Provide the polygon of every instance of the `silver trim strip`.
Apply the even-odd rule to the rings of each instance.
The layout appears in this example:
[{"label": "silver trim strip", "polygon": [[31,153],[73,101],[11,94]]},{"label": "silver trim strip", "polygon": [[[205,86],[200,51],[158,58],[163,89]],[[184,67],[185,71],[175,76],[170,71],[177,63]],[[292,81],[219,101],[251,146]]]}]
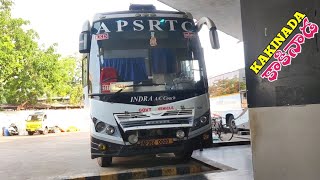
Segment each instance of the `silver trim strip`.
[{"label": "silver trim strip", "polygon": [[98,145],[100,144],[95,143],[91,141],[92,144]]},{"label": "silver trim strip", "polygon": [[173,119],[178,118],[176,119],[185,118],[192,118],[192,120],[194,116],[193,114],[191,115],[178,115],[162,116],[150,116],[146,118],[128,118],[124,119],[126,118],[119,119],[119,114],[116,114],[114,115],[116,119],[119,123],[124,122],[137,121],[137,120],[141,121],[156,120],[160,120]]},{"label": "silver trim strip", "polygon": [[123,129],[125,132],[131,130],[149,129],[167,128],[182,127],[191,127],[194,125],[190,124],[169,124],[167,125],[162,125],[146,126],[140,126],[127,128],[123,128]]},{"label": "silver trim strip", "polygon": [[[120,14],[109,14],[104,15],[102,12],[101,14],[97,14],[94,18],[94,21],[105,19],[113,18],[117,18],[134,17],[138,18],[141,17],[149,17],[147,18],[162,17],[160,18],[165,17],[163,18],[169,17],[180,18],[184,18],[188,19],[190,18],[186,15],[178,14],[158,13],[134,13]],[[149,15],[150,14],[154,14],[157,16],[149,16]],[[137,14],[141,14],[141,16],[136,16]],[[145,15],[149,14],[147,16]]]}]

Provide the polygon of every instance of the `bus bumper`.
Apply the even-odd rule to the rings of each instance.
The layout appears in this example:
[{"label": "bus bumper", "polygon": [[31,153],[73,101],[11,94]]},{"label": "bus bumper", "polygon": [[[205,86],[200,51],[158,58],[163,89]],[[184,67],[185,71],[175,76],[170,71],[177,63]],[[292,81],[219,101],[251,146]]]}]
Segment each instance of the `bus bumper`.
[{"label": "bus bumper", "polygon": [[[91,158],[94,159],[100,157],[121,157],[137,155],[153,154],[164,153],[169,153],[180,152],[184,150],[191,149],[195,150],[203,148],[208,148],[212,147],[212,129],[188,140],[176,141],[172,144],[168,145],[156,146],[150,146],[128,145],[123,145],[112,143],[95,138],[91,136]],[[103,144],[106,146],[106,150],[99,150],[99,144]]]}]

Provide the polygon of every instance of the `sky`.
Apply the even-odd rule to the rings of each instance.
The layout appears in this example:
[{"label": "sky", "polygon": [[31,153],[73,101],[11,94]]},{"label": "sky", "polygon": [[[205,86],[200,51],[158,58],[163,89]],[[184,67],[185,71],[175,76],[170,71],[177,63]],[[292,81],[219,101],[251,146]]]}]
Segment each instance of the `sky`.
[{"label": "sky", "polygon": [[[75,55],[78,51],[78,42],[79,36],[83,23],[87,20],[91,21],[95,13],[102,12],[106,12],[122,10],[128,10],[130,3],[152,4],[155,5],[158,10],[173,10],[172,8],[155,0],[13,0],[15,4],[12,10],[12,17],[19,17],[30,21],[30,25],[26,28],[32,28],[39,34],[40,38],[38,43],[47,47],[54,43],[58,44],[57,52],[64,56]],[[204,53],[208,77],[214,76],[242,68],[244,67],[243,43],[238,43],[238,39],[232,37],[218,30],[218,32],[220,43],[220,49],[218,50],[211,49],[209,37],[209,32],[204,25],[202,29],[199,33],[201,43],[204,49]]]}]

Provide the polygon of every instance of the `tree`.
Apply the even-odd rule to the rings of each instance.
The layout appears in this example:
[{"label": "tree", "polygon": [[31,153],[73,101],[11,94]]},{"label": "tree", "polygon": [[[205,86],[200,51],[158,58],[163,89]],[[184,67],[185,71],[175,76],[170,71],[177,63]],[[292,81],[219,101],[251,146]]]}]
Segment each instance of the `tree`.
[{"label": "tree", "polygon": [[29,24],[29,22],[20,18],[11,18],[11,7],[14,3],[10,0],[0,0],[0,33],[1,31],[0,41],[0,103],[23,104],[33,104],[37,103],[37,98],[44,97],[50,98],[54,96],[67,96],[72,94],[75,103],[79,98],[79,93],[80,75],[77,58],[73,57],[69,57],[61,58],[61,56],[55,52],[56,44],[51,45],[49,48],[40,48],[36,40],[39,38],[37,33],[31,29],[24,30],[23,26]]},{"label": "tree", "polygon": [[0,39],[0,89],[4,89],[0,93],[1,102],[5,101],[5,93],[8,93],[5,90],[8,82],[16,79],[18,74],[22,71],[24,62],[33,55],[31,54],[37,46],[37,43],[33,39],[37,37],[37,34],[32,30],[23,31],[22,26],[27,25],[29,22],[19,18],[16,19],[11,17],[11,7],[14,3],[10,0],[0,0],[0,30],[1,34]]},{"label": "tree", "polygon": [[209,88],[210,97],[212,97],[224,95],[230,94],[237,93],[241,90],[245,90],[245,82],[239,82],[239,79],[236,77],[229,79],[224,79],[218,80],[218,81],[213,83]]},{"label": "tree", "polygon": [[70,103],[76,105],[81,103],[82,101],[82,94],[83,96],[82,86],[81,84],[77,84],[73,89],[71,92],[70,97]]}]

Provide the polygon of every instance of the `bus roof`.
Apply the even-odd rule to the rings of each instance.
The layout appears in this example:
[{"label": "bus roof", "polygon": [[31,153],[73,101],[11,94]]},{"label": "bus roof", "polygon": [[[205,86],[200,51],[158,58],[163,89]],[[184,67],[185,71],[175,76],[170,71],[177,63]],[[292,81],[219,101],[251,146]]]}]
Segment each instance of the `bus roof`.
[{"label": "bus roof", "polygon": [[155,17],[159,16],[160,17],[178,17],[182,18],[182,17],[186,18],[193,19],[192,15],[190,13],[186,12],[171,11],[153,10],[148,10],[144,11],[138,10],[130,10],[126,11],[121,11],[111,12],[99,13],[95,14],[93,21],[98,21],[102,19],[109,18],[115,18],[134,17],[142,17],[146,14],[149,14],[149,17],[155,16]]}]

